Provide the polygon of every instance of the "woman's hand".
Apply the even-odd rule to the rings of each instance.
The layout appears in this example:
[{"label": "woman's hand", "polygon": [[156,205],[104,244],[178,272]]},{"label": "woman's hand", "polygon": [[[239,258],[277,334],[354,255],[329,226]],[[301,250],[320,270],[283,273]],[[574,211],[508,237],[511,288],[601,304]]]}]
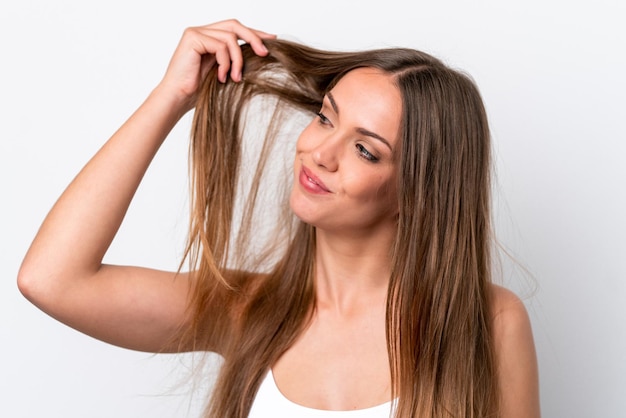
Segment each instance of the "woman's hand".
[{"label": "woman's hand", "polygon": [[246,27],[236,20],[231,19],[200,27],[193,27],[186,29],[172,58],[159,88],[171,94],[175,100],[182,104],[185,112],[195,106],[195,99],[197,90],[202,79],[213,66],[217,65],[218,78],[220,82],[226,82],[228,75],[235,83],[242,80],[243,58],[239,43],[240,40],[249,43],[256,54],[264,57],[268,52],[263,43],[263,39],[274,39],[275,35]]}]

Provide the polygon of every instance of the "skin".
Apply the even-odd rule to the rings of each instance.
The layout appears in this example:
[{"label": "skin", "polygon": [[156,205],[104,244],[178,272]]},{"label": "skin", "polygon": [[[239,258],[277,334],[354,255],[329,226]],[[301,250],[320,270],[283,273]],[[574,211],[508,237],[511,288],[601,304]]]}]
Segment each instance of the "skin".
[{"label": "skin", "polygon": [[[311,324],[272,368],[279,388],[291,401],[314,408],[340,410],[359,409],[390,401],[389,370],[385,341],[385,300],[390,267],[386,252],[395,233],[395,176],[393,150],[397,140],[401,110],[400,95],[388,76],[368,68],[346,74],[325,99],[322,114],[307,127],[298,140],[294,169],[295,185],[290,202],[296,215],[317,227],[316,279],[316,310]],[[248,41],[259,56],[268,54],[262,42],[275,36],[248,28],[234,19],[185,30],[164,77],[142,105],[85,166],[60,197],[44,221],[24,259],[18,275],[18,286],[24,295],[46,313],[91,336],[122,347],[151,352],[186,350],[169,344],[178,326],[188,320],[185,313],[189,289],[188,275],[136,267],[103,265],[102,260],[122,221],[131,199],[157,150],[177,121],[194,106],[199,80],[213,66],[218,65],[218,79],[240,81],[243,61],[237,40]],[[502,391],[503,417],[539,417],[537,365],[530,323],[522,302],[510,292],[494,285],[494,334]],[[219,352],[220,340],[212,344]],[[215,310],[230,308],[216,305]]]},{"label": "skin", "polygon": [[[374,69],[363,68],[354,71],[345,76],[325,98],[319,116],[302,132],[297,143],[294,167],[294,185],[290,201],[293,212],[303,220],[327,232],[333,230],[343,234],[363,234],[374,239],[381,233],[385,235],[395,231],[395,216],[397,212],[396,193],[396,164],[393,151],[398,140],[401,110],[401,96],[389,77]],[[317,181],[306,178],[299,182],[302,169]],[[323,187],[317,187],[316,181],[322,183]],[[385,236],[383,244],[388,240]]]}]

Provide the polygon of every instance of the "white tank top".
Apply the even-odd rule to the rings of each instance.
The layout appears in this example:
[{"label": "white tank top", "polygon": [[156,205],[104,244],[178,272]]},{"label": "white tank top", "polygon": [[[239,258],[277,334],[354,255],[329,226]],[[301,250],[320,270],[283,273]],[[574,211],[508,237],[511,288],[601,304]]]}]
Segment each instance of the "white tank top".
[{"label": "white tank top", "polygon": [[271,369],[266,375],[258,391],[249,414],[248,418],[295,418],[389,418],[390,416],[392,402],[388,402],[374,407],[358,410],[340,411],[322,410],[305,407],[295,403],[286,398],[280,391],[276,384]]}]

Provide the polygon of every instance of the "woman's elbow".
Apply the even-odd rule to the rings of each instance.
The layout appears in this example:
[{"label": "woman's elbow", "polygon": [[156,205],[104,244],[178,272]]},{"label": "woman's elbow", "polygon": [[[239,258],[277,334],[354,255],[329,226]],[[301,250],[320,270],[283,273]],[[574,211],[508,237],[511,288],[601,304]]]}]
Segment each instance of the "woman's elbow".
[{"label": "woman's elbow", "polygon": [[45,305],[50,303],[54,296],[52,281],[52,275],[46,274],[35,264],[25,261],[22,264],[18,272],[17,279],[17,285],[18,289],[25,298],[35,305],[41,308]]}]

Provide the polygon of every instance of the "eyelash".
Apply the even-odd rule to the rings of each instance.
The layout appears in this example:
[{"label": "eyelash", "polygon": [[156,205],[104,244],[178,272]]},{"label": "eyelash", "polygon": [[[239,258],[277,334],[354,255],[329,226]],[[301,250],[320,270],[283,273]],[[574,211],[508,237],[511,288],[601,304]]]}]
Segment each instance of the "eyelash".
[{"label": "eyelash", "polygon": [[377,157],[376,157],[366,149],[363,145],[357,143],[356,147],[360,156],[370,162],[374,163],[379,161]]},{"label": "eyelash", "polygon": [[319,123],[323,125],[326,125],[330,123],[330,121],[320,110],[317,114],[317,115],[319,119]]},{"label": "eyelash", "polygon": [[[370,162],[375,163],[380,160],[370,152],[361,144],[356,144],[357,154],[362,158]],[[330,120],[320,111],[317,115],[319,119],[318,123],[325,126],[330,124]]]}]

